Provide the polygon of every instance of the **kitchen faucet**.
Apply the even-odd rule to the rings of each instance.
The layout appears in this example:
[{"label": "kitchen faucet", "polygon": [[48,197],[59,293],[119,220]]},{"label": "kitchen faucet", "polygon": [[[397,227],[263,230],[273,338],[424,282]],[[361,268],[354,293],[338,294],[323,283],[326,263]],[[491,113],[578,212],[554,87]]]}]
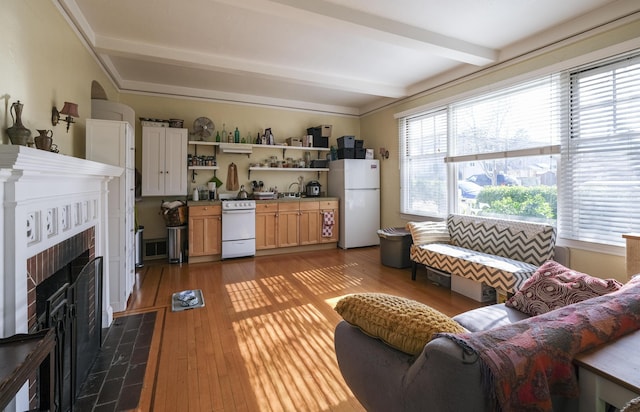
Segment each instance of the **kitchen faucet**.
[{"label": "kitchen faucet", "polygon": [[302,187],[303,177],[301,176],[299,176],[297,181],[290,184],[287,190],[290,194],[291,192],[291,188],[293,185],[297,185],[298,186],[298,190],[296,193],[300,194],[302,191]]},{"label": "kitchen faucet", "polygon": [[301,192],[300,191],[300,186],[298,182],[294,182],[290,184],[288,188],[288,192],[290,193],[291,192],[291,188],[293,185],[297,185],[298,187],[298,191],[297,193]]}]

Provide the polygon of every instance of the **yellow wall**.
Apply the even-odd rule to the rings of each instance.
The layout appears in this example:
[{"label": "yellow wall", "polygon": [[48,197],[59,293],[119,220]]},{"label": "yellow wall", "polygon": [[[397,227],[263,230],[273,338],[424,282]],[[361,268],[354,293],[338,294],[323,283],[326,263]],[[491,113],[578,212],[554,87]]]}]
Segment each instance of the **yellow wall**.
[{"label": "yellow wall", "polygon": [[[400,213],[400,180],[397,121],[394,117],[395,114],[453,98],[474,90],[483,89],[492,84],[524,76],[528,73],[535,72],[549,66],[565,61],[625,42],[637,39],[640,32],[640,20],[638,20],[596,36],[588,38],[554,51],[494,70],[489,70],[487,74],[471,77],[465,81],[455,82],[450,86],[437,88],[431,92],[427,92],[361,118],[361,133],[367,136],[369,143],[376,148],[385,146],[390,152],[389,160],[382,160],[381,211],[381,227],[402,226],[406,224]],[[577,270],[603,277],[613,277],[620,280],[626,280],[624,256],[617,256],[572,249],[571,254],[571,266]],[[621,51],[616,49],[616,54]]]},{"label": "yellow wall", "polygon": [[[1,7],[2,22],[0,29],[0,125],[2,131],[2,144],[10,144],[6,129],[14,124],[10,112],[11,104],[18,100],[24,105],[22,118],[24,126],[31,130],[33,136],[37,135],[36,129],[53,129],[53,142],[57,145],[61,153],[77,157],[84,157],[84,119],[90,115],[91,81],[98,80],[105,89],[108,95],[117,98],[117,93],[103,72],[51,1],[33,0],[20,1],[3,1]],[[76,102],[79,106],[80,120],[66,133],[66,123],[51,126],[51,112],[53,105],[61,110],[65,101]]]},{"label": "yellow wall", "polygon": [[[258,133],[266,128],[271,128],[277,142],[282,142],[289,137],[300,137],[306,133],[306,128],[321,125],[332,125],[332,134],[329,145],[336,145],[336,138],[345,135],[360,136],[360,120],[355,117],[330,115],[312,112],[261,107],[253,105],[230,104],[199,100],[154,97],[143,95],[122,93],[119,100],[134,109],[137,117],[165,119],[176,118],[185,120],[184,127],[193,130],[193,123],[196,118],[203,116],[214,121],[216,131],[222,130],[224,124],[227,132],[239,129],[241,136],[246,139],[248,134],[255,140]],[[262,180],[267,188],[276,186],[279,191],[287,191],[291,183],[297,181],[297,176],[303,176],[305,183],[311,180],[319,180],[322,185],[322,190],[326,190],[326,173],[304,172],[297,171],[287,172],[253,172],[249,179],[248,172],[249,163],[261,161],[273,155],[283,160],[283,154],[281,149],[254,148],[252,156],[240,154],[217,154],[219,169],[215,174],[222,182],[226,183],[228,167],[231,162],[237,165],[239,182],[250,192],[250,180]],[[166,236],[166,231],[159,212],[161,202],[167,198],[145,198],[137,204],[139,223],[145,226],[145,239],[152,239]],[[198,171],[195,184],[190,180],[190,190],[195,186],[204,186],[213,175],[213,171]],[[136,165],[141,166],[141,140],[142,130],[138,119],[136,125]],[[285,157],[301,158],[304,152],[294,150],[286,151]],[[209,155],[213,154],[212,148],[199,146],[198,154]],[[321,158],[325,158],[327,152],[319,152]],[[312,152],[312,157],[317,156],[317,152]],[[190,154],[195,150],[191,146]],[[226,191],[224,184],[221,191]]]}]

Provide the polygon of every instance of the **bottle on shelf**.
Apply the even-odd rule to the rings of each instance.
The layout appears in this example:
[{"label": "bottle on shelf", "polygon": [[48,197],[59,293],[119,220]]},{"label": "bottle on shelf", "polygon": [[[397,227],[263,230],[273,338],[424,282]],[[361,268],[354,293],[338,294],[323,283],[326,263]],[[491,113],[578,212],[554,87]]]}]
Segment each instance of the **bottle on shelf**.
[{"label": "bottle on shelf", "polygon": [[227,142],[227,134],[225,125],[223,122],[223,125],[221,133],[221,141],[226,142]]},{"label": "bottle on shelf", "polygon": [[215,141],[217,142],[221,142],[220,132],[218,130],[216,133]]},{"label": "bottle on shelf", "polygon": [[240,143],[240,133],[238,127],[236,127],[234,133],[234,143]]}]

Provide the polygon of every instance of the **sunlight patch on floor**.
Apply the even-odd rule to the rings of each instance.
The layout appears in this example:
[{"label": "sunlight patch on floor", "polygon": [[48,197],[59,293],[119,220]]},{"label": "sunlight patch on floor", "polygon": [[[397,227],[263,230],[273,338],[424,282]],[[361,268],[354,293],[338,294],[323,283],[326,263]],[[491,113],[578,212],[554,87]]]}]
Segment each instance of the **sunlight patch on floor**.
[{"label": "sunlight patch on floor", "polygon": [[286,411],[326,411],[344,403],[352,396],[341,377],[333,349],[333,325],[329,323],[317,309],[308,304],[258,316],[254,316],[234,322],[233,327],[240,343],[240,351],[245,363],[253,391],[261,410]]},{"label": "sunlight patch on floor", "polygon": [[227,293],[236,312],[242,312],[266,307],[272,304],[272,302],[262,288],[257,280],[251,280],[240,282],[232,283],[225,285]]},{"label": "sunlight patch on floor", "polygon": [[228,295],[233,305],[235,313],[239,313],[268,307],[274,304],[281,304],[302,298],[302,295],[290,283],[283,274],[266,278],[229,284],[225,286]]},{"label": "sunlight patch on floor", "polygon": [[343,295],[332,297],[324,300],[332,309],[334,309],[338,301],[347,296],[351,294],[344,294],[346,295]]},{"label": "sunlight patch on floor", "polygon": [[362,276],[355,276],[345,273],[345,269],[354,268],[358,266],[357,262],[343,265],[321,268],[312,269],[293,273],[292,276],[301,282],[312,292],[317,295],[340,292],[346,289],[359,286],[362,282]]}]

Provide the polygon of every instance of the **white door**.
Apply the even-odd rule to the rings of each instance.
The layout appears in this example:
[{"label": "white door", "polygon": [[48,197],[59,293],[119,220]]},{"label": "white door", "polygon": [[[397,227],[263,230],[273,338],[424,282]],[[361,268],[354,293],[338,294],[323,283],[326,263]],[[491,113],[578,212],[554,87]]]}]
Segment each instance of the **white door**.
[{"label": "white door", "polygon": [[188,133],[187,129],[177,128],[166,128],[165,155],[165,183],[164,194],[169,195],[186,196],[188,191],[187,185],[188,179],[187,159],[188,137]]},{"label": "white door", "polygon": [[340,226],[340,237],[338,245],[342,248],[362,247],[366,246],[379,245],[380,242],[377,233],[380,227],[380,193],[379,189],[346,190],[341,201]]},{"label": "white door", "polygon": [[164,194],[164,181],[165,167],[164,163],[165,155],[165,135],[164,128],[154,127],[143,127],[142,140],[142,188],[142,196],[155,196]]},{"label": "white door", "polygon": [[380,187],[380,171],[379,160],[373,159],[344,159],[345,189],[350,189],[361,188],[368,189]]}]

